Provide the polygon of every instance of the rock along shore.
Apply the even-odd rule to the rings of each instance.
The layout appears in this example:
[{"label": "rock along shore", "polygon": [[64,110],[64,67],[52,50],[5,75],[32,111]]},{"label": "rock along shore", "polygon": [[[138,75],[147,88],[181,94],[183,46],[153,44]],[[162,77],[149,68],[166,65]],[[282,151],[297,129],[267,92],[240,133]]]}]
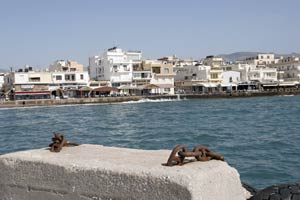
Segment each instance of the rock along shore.
[{"label": "rock along shore", "polygon": [[142,150],[119,148],[85,144],[75,147],[64,147],[60,153],[53,153],[46,149],[31,150],[27,151],[12,153],[0,156],[0,200],[7,200],[13,199],[24,200],[37,200],[41,199],[54,200],[97,200],[106,200],[110,199],[119,200],[125,200],[129,199],[138,200],[156,200],[160,199],[185,200],[246,200],[246,194],[241,184],[238,172],[225,162],[213,160],[206,162],[194,162],[181,166],[168,167],[161,165],[166,162],[171,151],[167,150]]}]

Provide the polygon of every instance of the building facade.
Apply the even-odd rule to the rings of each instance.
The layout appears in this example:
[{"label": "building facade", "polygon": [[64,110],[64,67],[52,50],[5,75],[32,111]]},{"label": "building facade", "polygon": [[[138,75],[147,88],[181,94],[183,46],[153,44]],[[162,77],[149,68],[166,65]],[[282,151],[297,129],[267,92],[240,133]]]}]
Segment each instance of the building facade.
[{"label": "building facade", "polygon": [[118,87],[124,85],[130,85],[132,81],[133,66],[141,64],[142,51],[123,51],[121,48],[114,47],[104,52],[101,56],[94,56],[89,58],[89,70],[90,76],[92,80],[106,81],[110,81],[113,87]]},{"label": "building facade", "polygon": [[245,64],[248,64],[258,66],[264,66],[272,64],[276,64],[279,60],[278,58],[275,58],[275,55],[271,53],[265,54],[267,53],[262,53],[264,54],[257,54],[257,56],[253,57],[246,58],[244,61]]},{"label": "building facade", "polygon": [[277,70],[279,74],[278,78],[280,81],[281,82],[288,82],[292,83],[299,84],[300,80],[300,58],[298,57],[288,57],[284,58],[281,58],[276,64],[272,64],[268,66],[275,69],[277,69]]}]

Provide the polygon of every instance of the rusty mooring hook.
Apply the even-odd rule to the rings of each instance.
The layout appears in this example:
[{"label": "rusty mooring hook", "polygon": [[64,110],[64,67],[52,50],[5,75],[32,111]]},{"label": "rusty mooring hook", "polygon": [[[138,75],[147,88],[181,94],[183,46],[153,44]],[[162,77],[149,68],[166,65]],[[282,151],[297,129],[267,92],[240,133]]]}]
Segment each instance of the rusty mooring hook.
[{"label": "rusty mooring hook", "polygon": [[185,157],[195,157],[197,161],[208,161],[213,159],[217,160],[221,160],[224,161],[224,157],[218,154],[213,152],[205,146],[195,146],[192,152],[188,151],[186,147],[183,145],[177,145],[172,151],[167,162],[166,166],[183,165],[185,162]]},{"label": "rusty mooring hook", "polygon": [[68,142],[70,141],[67,141],[63,135],[59,133],[55,133],[54,131],[54,137],[52,139],[52,143],[49,145],[51,153],[52,152],[60,152],[62,148],[62,147],[71,146],[78,146],[79,144]]}]

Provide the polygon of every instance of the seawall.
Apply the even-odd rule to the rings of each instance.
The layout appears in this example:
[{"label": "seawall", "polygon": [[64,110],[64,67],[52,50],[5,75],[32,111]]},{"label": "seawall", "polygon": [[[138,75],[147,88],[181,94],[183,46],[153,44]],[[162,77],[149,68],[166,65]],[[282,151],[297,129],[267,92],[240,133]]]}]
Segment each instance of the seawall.
[{"label": "seawall", "polygon": [[229,93],[207,94],[191,94],[169,95],[162,95],[140,96],[134,96],[114,97],[110,97],[88,98],[80,98],[58,99],[44,99],[28,100],[6,101],[0,101],[0,108],[11,107],[17,107],[40,106],[62,105],[81,104],[96,104],[115,103],[131,101],[138,101],[144,99],[179,99],[177,98],[184,99],[199,99],[222,98],[238,98],[261,97],[271,96],[286,95],[300,95],[300,91],[296,91],[274,92],[243,92]]},{"label": "seawall", "polygon": [[7,200],[13,199],[24,200],[37,200],[41,199],[56,200],[106,200],[110,199],[119,200],[159,200],[246,200],[246,193],[241,184],[238,172],[225,162],[213,160],[206,162],[194,162],[179,166],[167,167],[162,164],[166,162],[171,151],[167,150],[142,150],[119,148],[85,144],[75,147],[64,147],[60,153],[53,153],[46,149],[39,149],[13,153],[0,156],[0,200]]}]

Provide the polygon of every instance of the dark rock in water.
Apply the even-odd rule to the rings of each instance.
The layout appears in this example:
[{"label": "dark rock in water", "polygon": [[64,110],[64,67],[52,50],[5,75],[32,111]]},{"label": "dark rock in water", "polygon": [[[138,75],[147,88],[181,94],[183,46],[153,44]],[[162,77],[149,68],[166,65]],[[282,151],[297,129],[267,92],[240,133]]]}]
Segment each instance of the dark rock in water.
[{"label": "dark rock in water", "polygon": [[300,184],[296,183],[290,183],[292,184],[287,184],[275,185],[268,187],[258,192],[252,197],[251,196],[250,200],[300,200]]},{"label": "dark rock in water", "polygon": [[255,188],[251,186],[246,183],[242,182],[242,186],[253,196],[259,191]]}]

